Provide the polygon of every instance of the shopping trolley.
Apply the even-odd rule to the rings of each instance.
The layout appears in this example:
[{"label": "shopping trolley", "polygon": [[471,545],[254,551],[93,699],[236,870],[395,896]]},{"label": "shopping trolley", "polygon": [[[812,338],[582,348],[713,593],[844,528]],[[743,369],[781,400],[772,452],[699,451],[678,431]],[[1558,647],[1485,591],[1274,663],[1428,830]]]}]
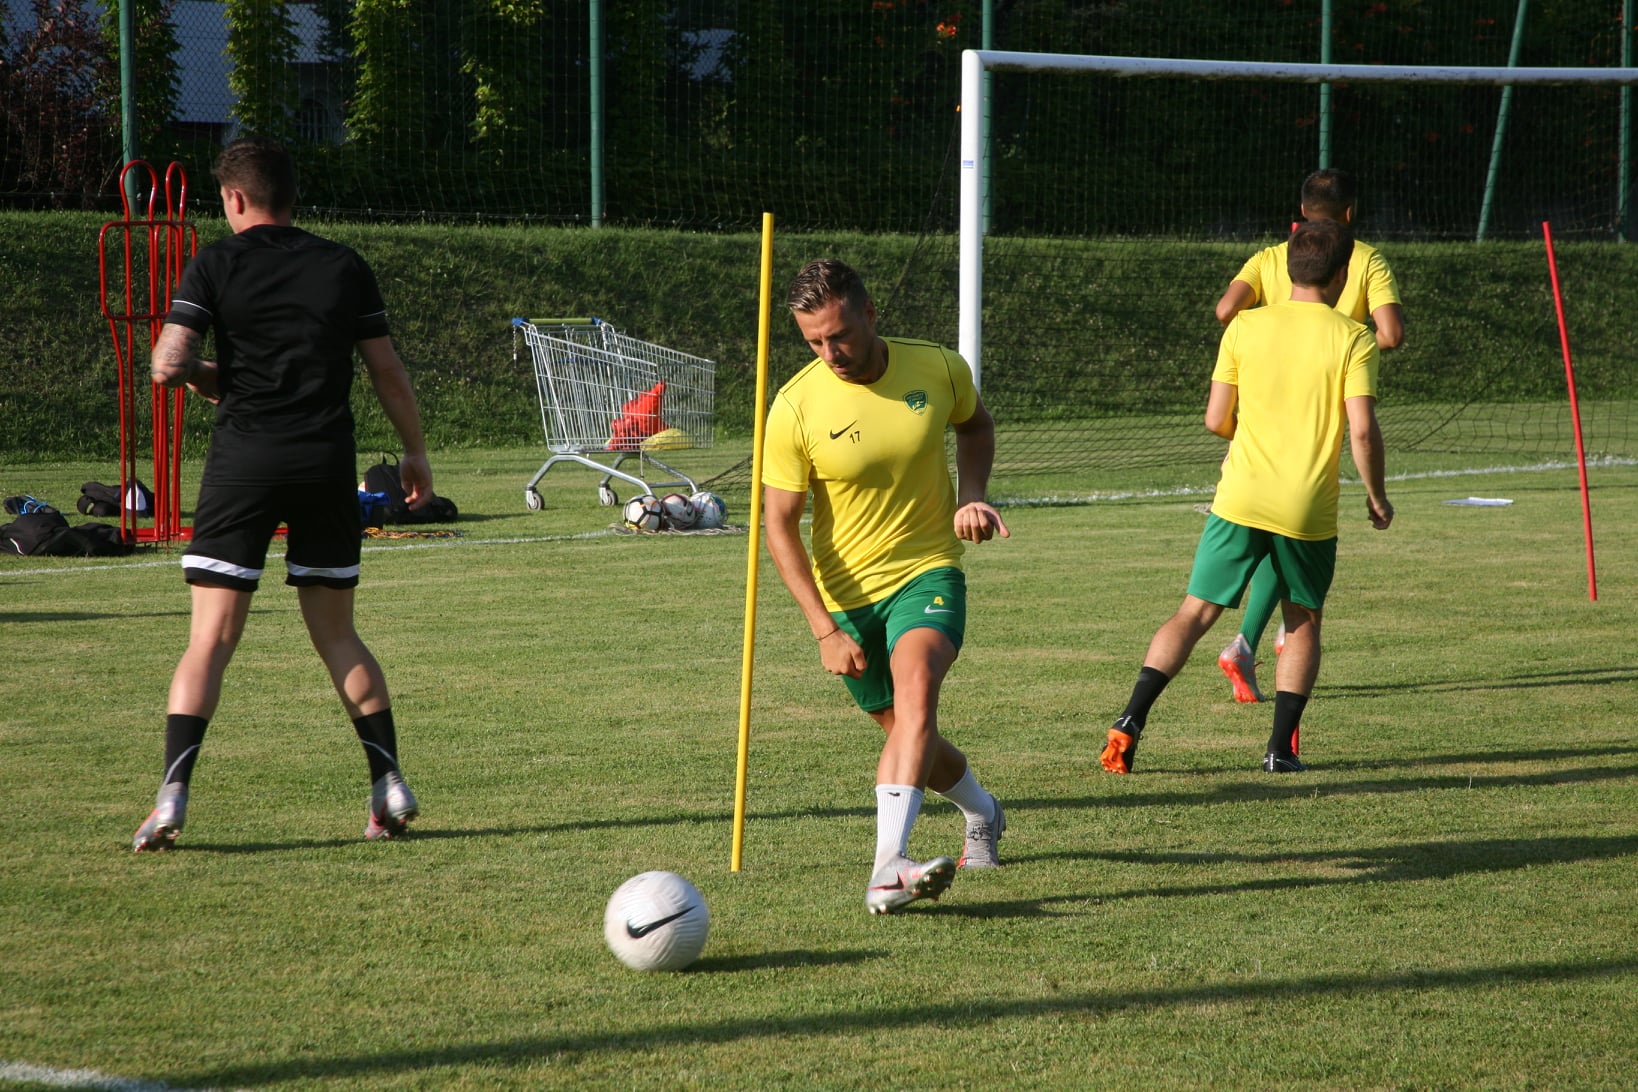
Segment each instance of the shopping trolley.
[{"label": "shopping trolley", "polygon": [[[533,364],[542,423],[548,449],[553,453],[526,484],[525,502],[530,511],[543,508],[538,482],[556,464],[566,462],[601,471],[598,498],[602,505],[616,505],[619,499],[609,482],[616,477],[650,494],[684,485],[690,493],[697,491],[695,480],[656,457],[656,452],[713,446],[715,364],[711,361],[621,334],[610,324],[598,318],[513,318],[515,361],[519,337],[528,345]],[[645,464],[651,464],[673,480],[652,480],[640,475]],[[619,469],[630,458],[638,459],[638,475]]]}]

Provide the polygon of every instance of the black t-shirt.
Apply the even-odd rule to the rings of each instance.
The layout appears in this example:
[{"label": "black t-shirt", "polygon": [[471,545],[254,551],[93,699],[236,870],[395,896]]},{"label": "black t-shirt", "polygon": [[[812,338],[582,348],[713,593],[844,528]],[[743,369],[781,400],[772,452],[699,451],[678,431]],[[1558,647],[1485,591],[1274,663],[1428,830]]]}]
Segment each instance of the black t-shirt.
[{"label": "black t-shirt", "polygon": [[291,226],[260,225],[241,231],[200,251],[184,271],[165,320],[199,332],[213,331],[220,399],[202,480],[214,483],[329,481],[354,478],[356,471],[350,396],[355,342],[389,334],[382,297],[371,269],[354,250]]}]

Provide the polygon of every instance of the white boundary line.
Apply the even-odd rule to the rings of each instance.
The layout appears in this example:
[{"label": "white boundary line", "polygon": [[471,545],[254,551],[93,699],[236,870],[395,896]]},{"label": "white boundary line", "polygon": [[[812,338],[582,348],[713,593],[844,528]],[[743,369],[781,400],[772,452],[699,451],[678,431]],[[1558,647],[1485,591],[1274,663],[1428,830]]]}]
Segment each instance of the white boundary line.
[{"label": "white boundary line", "polygon": [[[569,534],[482,539],[452,538],[393,541],[375,540],[376,544],[362,546],[362,553],[389,552],[416,549],[446,548],[465,545],[504,545],[546,542],[566,542],[618,536],[618,532],[610,529]],[[0,583],[9,577],[24,576],[72,575],[90,572],[134,570],[153,568],[180,567],[182,553],[178,551],[174,557],[160,561],[136,561],[85,566],[8,570],[0,570]],[[269,550],[269,557],[283,556],[281,551]]]},{"label": "white boundary line", "polygon": [[[1166,489],[1095,492],[1089,494],[1028,497],[1010,496],[994,500],[997,507],[1033,507],[1078,506],[1113,501],[1206,495],[1214,494],[1216,485],[1208,486],[1184,486]],[[1578,464],[1567,462],[1553,462],[1518,466],[1502,466],[1485,468],[1429,471],[1387,476],[1387,480],[1392,482],[1463,477],[1498,474],[1543,472],[1575,469]],[[1638,459],[1619,457],[1604,457],[1588,461],[1588,467],[1625,467],[1638,466]],[[1359,485],[1358,480],[1342,478],[1344,485]]]},{"label": "white boundary line", "polygon": [[176,1088],[168,1083],[110,1076],[90,1069],[61,1069],[38,1066],[26,1063],[0,1060],[0,1081],[30,1082],[58,1088],[103,1090],[107,1092],[167,1092]]},{"label": "white boundary line", "polygon": [[[1030,497],[1002,496],[993,502],[999,507],[1070,507],[1114,501],[1207,495],[1216,492],[1214,486],[1185,486],[1168,489],[1111,491],[1076,495],[1054,495]],[[619,531],[611,528],[568,534],[479,539],[457,538],[387,542],[375,540],[376,544],[363,546],[362,552],[367,553],[474,546],[583,541],[606,537],[622,537]],[[1387,476],[1392,482],[1477,476],[1496,474],[1545,472],[1575,469],[1577,464],[1568,461],[1536,464],[1419,472]],[[12,577],[29,576],[75,575],[88,572],[117,571],[180,566],[180,554],[164,561],[141,561],[85,566],[0,570],[0,582]],[[1619,457],[1604,457],[1588,461],[1588,467],[1638,467],[1638,459]],[[1342,484],[1357,485],[1358,481],[1344,478]],[[270,557],[283,556],[270,550]]]}]

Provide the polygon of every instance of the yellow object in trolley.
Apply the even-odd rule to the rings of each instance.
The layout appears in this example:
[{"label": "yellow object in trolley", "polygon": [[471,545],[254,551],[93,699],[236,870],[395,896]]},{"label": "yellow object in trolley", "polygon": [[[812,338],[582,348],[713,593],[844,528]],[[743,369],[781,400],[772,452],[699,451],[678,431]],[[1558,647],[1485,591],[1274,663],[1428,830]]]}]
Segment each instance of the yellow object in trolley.
[{"label": "yellow object in trolley", "polygon": [[641,441],[640,446],[641,450],[646,451],[680,450],[693,447],[693,439],[680,428],[670,427],[659,431]]}]

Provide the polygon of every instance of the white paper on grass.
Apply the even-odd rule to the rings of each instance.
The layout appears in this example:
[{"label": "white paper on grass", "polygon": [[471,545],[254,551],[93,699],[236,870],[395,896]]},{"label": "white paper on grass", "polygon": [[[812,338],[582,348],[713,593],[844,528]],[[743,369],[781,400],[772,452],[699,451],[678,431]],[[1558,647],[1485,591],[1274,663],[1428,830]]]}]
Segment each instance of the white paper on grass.
[{"label": "white paper on grass", "polygon": [[1464,498],[1447,500],[1444,504],[1456,506],[1492,507],[1510,506],[1514,500],[1503,498],[1468,497]]}]

